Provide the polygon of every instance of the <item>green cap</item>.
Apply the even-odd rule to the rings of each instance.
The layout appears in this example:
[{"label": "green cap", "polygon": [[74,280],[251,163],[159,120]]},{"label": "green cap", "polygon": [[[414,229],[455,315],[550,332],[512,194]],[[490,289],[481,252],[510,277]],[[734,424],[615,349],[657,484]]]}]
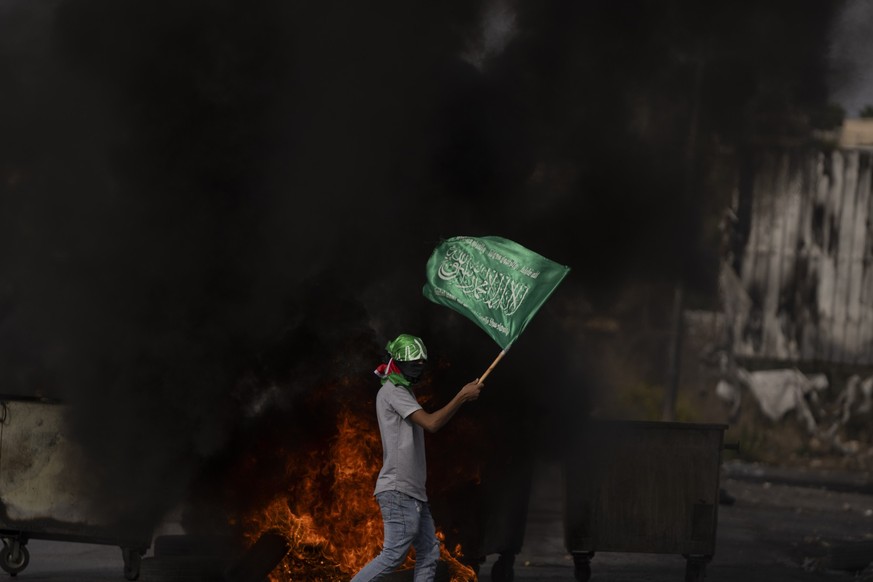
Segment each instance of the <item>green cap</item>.
[{"label": "green cap", "polygon": [[427,352],[423,341],[418,337],[407,334],[402,334],[388,343],[385,348],[394,360],[403,362],[423,359],[427,360]]}]

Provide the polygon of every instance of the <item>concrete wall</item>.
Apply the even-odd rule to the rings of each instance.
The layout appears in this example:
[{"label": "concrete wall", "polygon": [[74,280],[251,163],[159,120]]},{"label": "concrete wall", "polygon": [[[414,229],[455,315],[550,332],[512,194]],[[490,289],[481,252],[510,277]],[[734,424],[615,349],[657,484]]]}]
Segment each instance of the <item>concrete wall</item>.
[{"label": "concrete wall", "polygon": [[845,119],[841,130],[839,143],[841,148],[873,147],[873,119]]}]

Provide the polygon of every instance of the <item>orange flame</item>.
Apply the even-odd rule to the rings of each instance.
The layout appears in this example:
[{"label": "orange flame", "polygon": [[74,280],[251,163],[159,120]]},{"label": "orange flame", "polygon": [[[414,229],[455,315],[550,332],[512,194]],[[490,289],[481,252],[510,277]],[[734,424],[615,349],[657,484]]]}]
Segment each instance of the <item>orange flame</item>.
[{"label": "orange flame", "polygon": [[[382,522],[379,509],[372,492],[381,462],[381,444],[375,419],[366,419],[345,410],[339,414],[338,431],[326,449],[296,452],[289,455],[286,467],[288,491],[274,498],[261,510],[245,517],[242,524],[251,544],[264,532],[272,531],[282,534],[288,541],[291,549],[283,562],[271,575],[271,582],[287,582],[301,580],[347,581],[380,552],[383,536]],[[445,547],[443,533],[437,532],[441,545],[441,558],[448,565],[452,582],[471,582],[477,579],[474,571],[457,561],[462,557],[460,545],[451,553]],[[407,556],[405,567],[412,567],[413,559]]]}]

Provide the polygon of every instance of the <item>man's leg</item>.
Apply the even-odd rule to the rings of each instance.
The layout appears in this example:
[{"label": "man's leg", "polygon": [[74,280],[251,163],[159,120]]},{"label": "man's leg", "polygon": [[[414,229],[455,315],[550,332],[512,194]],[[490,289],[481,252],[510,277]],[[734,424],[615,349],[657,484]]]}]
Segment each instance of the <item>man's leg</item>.
[{"label": "man's leg", "polygon": [[416,558],[414,574],[414,582],[432,582],[435,577],[436,569],[440,554],[439,540],[436,538],[434,522],[427,503],[416,501],[420,509],[420,518],[418,531],[413,543],[416,553]]},{"label": "man's leg", "polygon": [[377,495],[383,519],[384,539],[382,552],[368,564],[353,578],[351,582],[368,582],[379,578],[393,571],[403,563],[419,528],[420,515],[416,508],[416,503],[421,504],[405,494],[395,491],[386,491]]}]

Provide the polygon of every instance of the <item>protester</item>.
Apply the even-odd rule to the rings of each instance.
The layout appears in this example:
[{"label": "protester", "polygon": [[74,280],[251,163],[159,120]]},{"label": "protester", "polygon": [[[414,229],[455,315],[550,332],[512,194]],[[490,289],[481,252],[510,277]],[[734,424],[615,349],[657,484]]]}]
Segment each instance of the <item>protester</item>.
[{"label": "protester", "polygon": [[483,384],[475,381],[464,386],[447,405],[432,413],[423,411],[411,388],[421,378],[427,359],[427,351],[421,338],[403,333],[386,345],[387,361],[374,371],[383,384],[376,397],[376,409],[383,450],[383,465],[378,477],[374,493],[381,510],[384,528],[383,550],[353,578],[351,582],[366,582],[384,577],[403,563],[411,545],[415,550],[415,558],[414,582],[428,582],[434,580],[439,553],[439,547],[426,493],[426,470],[424,430],[433,433],[443,427],[465,403],[478,399]]}]

